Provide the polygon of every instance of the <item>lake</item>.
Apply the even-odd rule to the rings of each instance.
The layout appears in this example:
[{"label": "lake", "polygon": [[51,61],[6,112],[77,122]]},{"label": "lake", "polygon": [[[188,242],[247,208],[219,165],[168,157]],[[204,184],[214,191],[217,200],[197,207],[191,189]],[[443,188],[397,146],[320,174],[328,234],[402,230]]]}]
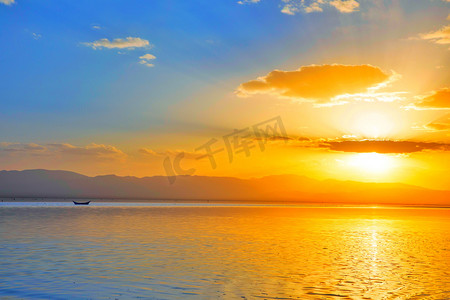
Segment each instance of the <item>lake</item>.
[{"label": "lake", "polygon": [[128,299],[133,298],[156,299],[412,299],[450,299],[450,208],[368,207],[278,205],[213,204],[188,203],[94,203],[83,208],[67,203],[0,203],[0,298],[11,299]]}]

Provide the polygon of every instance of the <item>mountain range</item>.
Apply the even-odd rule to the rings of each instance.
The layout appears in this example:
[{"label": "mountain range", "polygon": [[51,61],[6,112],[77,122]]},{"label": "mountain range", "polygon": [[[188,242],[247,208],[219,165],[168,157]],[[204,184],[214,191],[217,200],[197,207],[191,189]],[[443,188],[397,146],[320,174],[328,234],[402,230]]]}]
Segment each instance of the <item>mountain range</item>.
[{"label": "mountain range", "polygon": [[140,178],[109,175],[91,177],[68,171],[48,170],[25,170],[23,171],[0,171],[0,197],[5,198],[86,198],[176,200],[201,200],[270,201],[328,203],[398,204],[425,205],[450,205],[450,191],[442,191],[426,189],[421,187],[397,183],[372,183],[349,181],[329,180],[318,180],[296,175],[276,175],[259,178],[243,179],[228,177],[190,176],[177,176],[175,183],[171,185],[165,176],[157,176]]}]

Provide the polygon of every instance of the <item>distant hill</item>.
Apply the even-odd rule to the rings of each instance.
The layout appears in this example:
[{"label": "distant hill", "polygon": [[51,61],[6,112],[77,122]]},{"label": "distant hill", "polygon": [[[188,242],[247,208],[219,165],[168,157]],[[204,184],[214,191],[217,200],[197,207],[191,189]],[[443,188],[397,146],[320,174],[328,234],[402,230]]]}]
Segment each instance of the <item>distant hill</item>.
[{"label": "distant hill", "polygon": [[174,184],[170,185],[166,177],[160,176],[139,178],[135,177],[121,177],[113,175],[90,177],[67,171],[39,170],[25,170],[23,171],[0,171],[0,197],[5,197],[90,198],[138,199],[152,199],[167,200],[171,199],[190,200],[236,200],[259,201],[287,201],[341,203],[407,204],[450,205],[450,191],[442,191],[430,190],[419,187],[397,183],[368,183],[349,181],[327,180],[322,181],[295,175],[281,175],[250,179],[241,179],[229,177],[189,176],[179,176]]}]

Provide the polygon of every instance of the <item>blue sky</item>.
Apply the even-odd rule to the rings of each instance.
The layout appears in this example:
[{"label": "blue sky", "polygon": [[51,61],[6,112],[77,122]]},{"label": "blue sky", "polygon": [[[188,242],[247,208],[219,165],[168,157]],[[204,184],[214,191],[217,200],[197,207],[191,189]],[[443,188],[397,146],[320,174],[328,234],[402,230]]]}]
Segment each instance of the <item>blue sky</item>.
[{"label": "blue sky", "polygon": [[[338,26],[364,26],[367,22],[358,14],[343,14],[332,8],[326,8],[324,13],[288,15],[281,13],[282,3],[275,1],[262,1],[258,3],[241,5],[233,1],[18,1],[10,5],[0,5],[0,17],[2,48],[0,54],[1,67],[2,117],[9,124],[21,122],[10,127],[6,135],[17,140],[18,136],[25,140],[34,137],[46,139],[45,134],[36,133],[34,124],[59,136],[60,129],[65,136],[78,121],[87,128],[119,128],[111,122],[113,118],[121,123],[124,129],[133,128],[157,122],[166,107],[202,89],[222,83],[232,90],[242,77],[293,64],[292,60],[305,64],[335,59],[335,55],[327,51],[328,57],[324,59],[323,48],[313,50],[318,41],[322,43],[330,38]],[[110,40],[128,37],[138,37],[149,41],[153,48],[149,49],[120,50],[114,49],[94,50],[81,44],[105,38]],[[137,64],[138,57],[149,52],[157,57],[154,69]],[[404,5],[409,14],[423,12],[424,5]],[[376,37],[354,39],[353,35],[351,42],[368,42]],[[427,8],[437,14],[442,3],[435,3],[435,7]],[[24,123],[30,122],[32,134],[23,129]],[[167,88],[172,82],[176,82],[176,88]],[[144,110],[144,116],[138,116]]]},{"label": "blue sky", "polygon": [[[141,147],[160,148],[194,148],[198,140],[277,115],[284,115],[292,134],[331,137],[339,132],[335,117],[345,110],[353,109],[351,105],[318,109],[314,105],[314,100],[297,99],[286,101],[276,95],[260,93],[248,98],[237,97],[236,91],[241,84],[263,77],[273,70],[293,71],[305,66],[330,64],[353,65],[371,65],[390,75],[397,74],[396,81],[385,86],[384,93],[405,93],[405,103],[447,87],[449,83],[449,54],[445,38],[445,27],[448,23],[449,3],[443,0],[416,1],[398,0],[310,0],[214,1],[98,1],[0,0],[0,106],[0,142],[45,145],[51,143],[69,144],[83,148],[92,143],[117,147],[129,155]],[[404,127],[412,128],[445,116],[445,112],[428,111],[424,112],[410,111]],[[118,47],[118,42],[127,43],[128,39],[149,44]],[[432,132],[428,139],[446,139],[442,132]],[[401,138],[415,137],[424,132],[402,132]],[[143,61],[153,65],[140,64],[141,57],[148,54],[157,58]],[[10,163],[9,167],[26,168],[26,164]]]},{"label": "blue sky", "polygon": [[[10,125],[20,120],[19,126],[10,126],[6,134],[16,139],[47,138],[44,134],[35,131],[35,125],[43,125],[43,129],[51,132],[50,140],[60,129],[64,136],[70,132],[74,124],[80,123],[87,128],[117,128],[116,122],[120,121],[124,129],[131,128],[139,121],[150,124],[160,117],[165,107],[202,88],[247,73],[251,70],[278,64],[288,58],[292,50],[281,46],[296,33],[299,40],[308,33],[295,28],[305,28],[307,23],[300,18],[288,18],[277,11],[277,4],[263,3],[256,5],[241,5],[231,2],[221,4],[208,1],[112,1],[41,1],[19,2],[0,8],[2,48],[0,54],[2,83],[2,116]],[[148,40],[154,46],[150,49],[119,50],[115,49],[94,50],[81,44],[105,38],[111,39],[137,37]],[[149,52],[156,56],[155,67],[150,69],[138,64],[138,57]],[[29,122],[32,127],[30,134],[23,130],[23,122]],[[139,118],[140,109],[146,110],[145,121]],[[176,88],[166,88],[169,82],[176,82]],[[312,40],[299,47],[308,49]],[[259,67],[262,61],[266,66]]]}]

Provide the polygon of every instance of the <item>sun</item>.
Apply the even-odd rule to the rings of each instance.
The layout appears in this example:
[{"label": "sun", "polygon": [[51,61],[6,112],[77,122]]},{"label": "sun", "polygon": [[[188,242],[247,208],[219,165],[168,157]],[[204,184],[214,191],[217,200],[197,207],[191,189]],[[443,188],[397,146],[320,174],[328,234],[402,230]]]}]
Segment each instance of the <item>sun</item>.
[{"label": "sun", "polygon": [[360,153],[353,155],[348,159],[347,164],[352,167],[364,172],[374,174],[383,174],[388,172],[394,167],[394,163],[393,158],[388,155],[384,154],[377,153]]}]

